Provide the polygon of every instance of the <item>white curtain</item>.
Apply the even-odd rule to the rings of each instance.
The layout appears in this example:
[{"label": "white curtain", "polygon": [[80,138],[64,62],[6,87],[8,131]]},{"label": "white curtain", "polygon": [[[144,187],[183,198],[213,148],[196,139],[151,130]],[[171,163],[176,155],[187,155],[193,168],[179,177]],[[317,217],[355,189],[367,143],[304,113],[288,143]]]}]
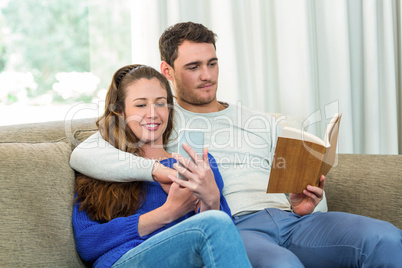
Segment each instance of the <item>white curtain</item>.
[{"label": "white curtain", "polygon": [[158,38],[165,28],[178,22],[189,21],[202,23],[218,34],[217,51],[220,67],[218,98],[224,101],[236,103],[263,111],[281,113],[300,122],[314,115],[320,116],[307,130],[322,137],[326,120],[336,112],[343,113],[338,148],[341,153],[402,154],[402,83],[401,79],[402,45],[402,25],[401,21],[402,7],[399,0],[230,0],[147,0],[136,0],[131,2],[132,18],[132,52],[133,62],[146,63],[159,69]]}]

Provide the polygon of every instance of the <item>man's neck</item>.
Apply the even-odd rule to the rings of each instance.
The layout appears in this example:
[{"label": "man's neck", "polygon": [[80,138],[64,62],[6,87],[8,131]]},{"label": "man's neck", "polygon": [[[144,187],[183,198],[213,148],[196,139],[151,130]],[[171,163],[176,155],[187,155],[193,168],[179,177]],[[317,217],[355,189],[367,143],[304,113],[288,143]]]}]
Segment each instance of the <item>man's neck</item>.
[{"label": "man's neck", "polygon": [[184,102],[180,100],[177,100],[177,103],[184,109],[191,112],[196,113],[211,113],[220,111],[225,109],[229,106],[225,103],[223,103],[216,101],[212,102],[208,104],[198,105],[196,105]]}]

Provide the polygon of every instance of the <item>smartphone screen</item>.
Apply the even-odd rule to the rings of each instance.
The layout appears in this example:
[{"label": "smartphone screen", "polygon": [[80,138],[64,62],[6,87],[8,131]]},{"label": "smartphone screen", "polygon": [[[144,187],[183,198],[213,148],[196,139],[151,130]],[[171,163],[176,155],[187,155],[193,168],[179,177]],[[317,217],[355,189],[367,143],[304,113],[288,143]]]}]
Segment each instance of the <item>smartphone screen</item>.
[{"label": "smartphone screen", "polygon": [[[178,142],[178,153],[184,157],[194,162],[192,157],[185,151],[182,145],[183,143],[187,143],[201,158],[203,157],[204,139],[204,134],[203,130],[195,129],[183,129],[179,131]],[[180,174],[178,172],[178,178],[186,180],[188,180]]]}]

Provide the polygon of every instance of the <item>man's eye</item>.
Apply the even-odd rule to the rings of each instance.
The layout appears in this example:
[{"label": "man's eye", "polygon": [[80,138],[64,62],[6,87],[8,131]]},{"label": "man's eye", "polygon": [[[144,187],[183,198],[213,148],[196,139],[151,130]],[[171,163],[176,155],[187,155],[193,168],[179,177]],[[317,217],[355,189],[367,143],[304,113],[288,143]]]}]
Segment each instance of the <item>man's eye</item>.
[{"label": "man's eye", "polygon": [[191,70],[195,70],[199,67],[197,66],[191,66],[187,69]]}]

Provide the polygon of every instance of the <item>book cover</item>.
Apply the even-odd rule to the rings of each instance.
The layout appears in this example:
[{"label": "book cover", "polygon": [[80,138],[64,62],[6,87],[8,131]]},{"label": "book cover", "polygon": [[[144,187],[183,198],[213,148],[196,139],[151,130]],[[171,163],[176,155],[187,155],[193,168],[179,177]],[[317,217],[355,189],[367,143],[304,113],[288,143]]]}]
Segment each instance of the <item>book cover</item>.
[{"label": "book cover", "polygon": [[326,175],[335,163],[336,157],[336,151],[341,114],[335,114],[328,125],[323,140],[309,133],[293,128],[285,127],[278,138],[272,166],[267,189],[267,193],[300,193],[309,185],[318,186],[321,175]]}]

